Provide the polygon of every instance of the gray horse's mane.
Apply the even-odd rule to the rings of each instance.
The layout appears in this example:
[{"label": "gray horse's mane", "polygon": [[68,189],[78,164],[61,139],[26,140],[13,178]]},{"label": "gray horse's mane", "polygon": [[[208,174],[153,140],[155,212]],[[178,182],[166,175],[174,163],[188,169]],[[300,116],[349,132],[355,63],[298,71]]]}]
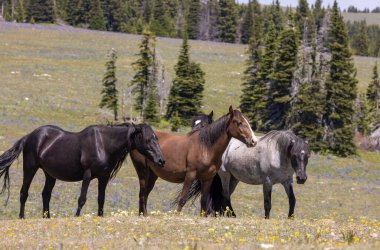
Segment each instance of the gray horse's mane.
[{"label": "gray horse's mane", "polygon": [[278,148],[282,151],[286,153],[290,145],[292,145],[291,152],[290,151],[291,154],[298,153],[302,150],[304,150],[306,154],[310,151],[309,146],[304,139],[301,138],[294,134],[293,131],[289,130],[284,130],[276,131],[278,130],[274,130],[269,132],[265,135],[261,137],[259,141],[267,141],[268,145],[271,141],[275,142]]}]

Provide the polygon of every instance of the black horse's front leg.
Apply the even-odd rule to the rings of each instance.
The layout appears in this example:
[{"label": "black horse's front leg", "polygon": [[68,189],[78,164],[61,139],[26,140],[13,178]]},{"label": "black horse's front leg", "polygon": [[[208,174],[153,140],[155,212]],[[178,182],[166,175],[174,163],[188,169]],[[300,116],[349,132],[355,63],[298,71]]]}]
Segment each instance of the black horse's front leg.
[{"label": "black horse's front leg", "polygon": [[107,177],[98,178],[98,216],[103,216],[103,212],[105,197],[105,193],[107,185],[109,180],[109,176],[105,176]]},{"label": "black horse's front leg", "polygon": [[264,200],[265,218],[265,219],[269,219],[270,212],[271,208],[271,198],[272,188],[272,184],[271,180],[267,177],[264,182],[263,186]]},{"label": "black horse's front leg", "polygon": [[289,212],[288,217],[289,219],[294,218],[294,212],[296,201],[296,199],[293,190],[292,183],[293,183],[292,179],[290,179],[282,183],[283,186],[287,194],[289,201]]},{"label": "black horse's front leg", "polygon": [[212,182],[212,178],[211,180],[201,182],[201,216],[207,217],[207,215],[211,213],[212,208],[210,207],[208,207],[210,196],[210,190]]},{"label": "black horse's front leg", "polygon": [[86,201],[86,198],[88,189],[91,179],[91,171],[90,169],[86,169],[83,176],[83,180],[82,185],[81,192],[80,196],[78,200],[78,206],[77,211],[75,216],[80,216],[80,212]]}]

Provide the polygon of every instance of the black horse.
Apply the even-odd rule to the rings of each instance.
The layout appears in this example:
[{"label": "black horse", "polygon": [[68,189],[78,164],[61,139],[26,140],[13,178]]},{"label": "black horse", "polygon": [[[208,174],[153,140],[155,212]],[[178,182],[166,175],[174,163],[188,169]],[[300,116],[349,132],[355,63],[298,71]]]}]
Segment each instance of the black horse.
[{"label": "black horse", "polygon": [[213,111],[212,111],[208,114],[210,115],[200,114],[199,114],[193,117],[191,123],[192,130],[199,129],[207,125],[212,123],[213,121]]},{"label": "black horse", "polygon": [[81,210],[86,201],[87,190],[92,179],[98,178],[98,215],[102,217],[105,197],[105,191],[109,180],[116,175],[129,151],[136,149],[156,164],[162,167],[164,163],[164,157],[159,146],[156,136],[150,126],[144,123],[136,125],[126,123],[113,126],[90,126],[78,133],[67,132],[58,127],[49,125],[40,127],[17,141],[10,149],[0,156],[0,177],[4,176],[4,181],[1,193],[7,190],[9,199],[9,168],[23,150],[23,183],[20,193],[20,218],[25,218],[24,211],[30,185],[35,174],[39,168],[43,169],[46,179],[42,194],[43,202],[43,217],[50,218],[49,206],[52,190],[57,179],[64,181],[73,182],[83,180],[76,216],[80,215]]}]

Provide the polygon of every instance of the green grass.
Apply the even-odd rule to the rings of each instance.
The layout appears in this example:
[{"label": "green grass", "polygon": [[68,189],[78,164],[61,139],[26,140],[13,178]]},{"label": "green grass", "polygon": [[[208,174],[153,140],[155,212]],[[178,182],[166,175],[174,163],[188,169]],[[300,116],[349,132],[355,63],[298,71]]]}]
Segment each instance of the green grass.
[{"label": "green grass", "polygon": [[378,26],[380,23],[380,13],[351,13],[345,12],[347,13],[342,13],[343,16],[346,21],[350,20],[351,22],[358,21],[366,20],[367,25],[377,24]]},{"label": "green grass", "polygon": [[[11,167],[11,195],[8,206],[0,208],[0,221],[4,223],[0,230],[0,248],[43,248],[95,249],[106,248],[238,248],[251,249],[274,245],[276,249],[333,248],[345,247],[354,249],[379,248],[380,220],[378,209],[380,205],[380,156],[376,153],[360,153],[360,157],[342,159],[331,156],[312,155],[307,169],[309,178],[305,185],[294,185],[297,202],[295,220],[287,220],[288,201],[281,185],[273,186],[271,220],[264,220],[262,187],[239,184],[232,198],[234,208],[238,215],[238,219],[218,218],[199,218],[199,201],[193,206],[187,205],[181,217],[174,215],[170,203],[180,185],[159,181],[149,197],[148,208],[152,215],[147,218],[138,217],[138,180],[129,158],[107,189],[104,218],[98,218],[93,215],[97,210],[97,181],[92,181],[82,218],[73,218],[81,183],[65,183],[57,180],[51,202],[52,220],[40,220],[42,207],[41,194],[44,181],[43,173],[38,172],[32,184],[26,208],[27,220],[18,220],[19,192],[22,182],[22,159]],[[99,109],[101,83],[107,51],[113,47],[119,52],[117,71],[120,86],[127,86],[134,73],[131,65],[138,50],[139,36],[46,26],[23,25],[0,23],[0,152],[9,148],[15,140],[44,124],[56,124],[68,130],[78,131],[91,124],[104,122],[113,114]],[[197,41],[191,41],[191,58],[200,63],[206,74],[204,112],[214,109],[216,118],[227,111],[230,104],[236,107],[239,103],[240,87],[245,58],[244,54],[245,46]],[[165,63],[168,81],[173,78],[173,67],[176,62],[181,40],[159,38],[157,42],[161,57]],[[374,58],[354,57],[358,70],[359,87],[362,91],[370,80]]]}]

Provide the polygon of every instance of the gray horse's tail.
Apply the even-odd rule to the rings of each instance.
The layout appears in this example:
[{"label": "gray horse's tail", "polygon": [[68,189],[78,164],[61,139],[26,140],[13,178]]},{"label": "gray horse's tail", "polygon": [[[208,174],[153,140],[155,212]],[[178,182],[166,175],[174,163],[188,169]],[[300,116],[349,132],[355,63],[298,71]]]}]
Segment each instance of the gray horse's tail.
[{"label": "gray horse's tail", "polygon": [[0,194],[3,194],[7,189],[8,193],[7,199],[5,204],[7,204],[9,199],[10,189],[10,184],[9,169],[13,162],[16,160],[23,149],[26,140],[28,136],[24,136],[24,137],[20,139],[9,149],[3,153],[0,157],[0,178],[4,176],[4,181]]},{"label": "gray horse's tail", "polygon": [[[205,211],[207,215],[214,214],[215,216],[217,212],[220,215],[222,215],[224,211],[223,204],[224,198],[222,192],[223,191],[221,179],[218,173],[213,177],[212,184],[211,183],[210,191],[207,198],[207,211]],[[201,183],[197,178],[192,184],[188,193],[187,199],[185,200],[187,201],[191,200],[192,204],[194,204],[194,203],[197,198],[201,193]],[[174,204],[178,204],[179,200],[179,193],[178,195],[172,203],[174,206]]]}]

